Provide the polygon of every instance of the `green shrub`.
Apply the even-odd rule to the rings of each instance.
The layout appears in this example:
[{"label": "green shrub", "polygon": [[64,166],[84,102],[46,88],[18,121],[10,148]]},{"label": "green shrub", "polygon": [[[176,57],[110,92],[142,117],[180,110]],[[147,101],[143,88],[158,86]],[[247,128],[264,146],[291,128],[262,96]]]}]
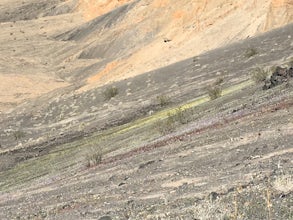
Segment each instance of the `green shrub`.
[{"label": "green shrub", "polygon": [[161,134],[165,135],[169,133],[174,132],[176,127],[175,120],[174,122],[173,118],[169,117],[167,119],[161,120],[155,123],[155,129],[159,131]]},{"label": "green shrub", "polygon": [[208,94],[211,100],[214,100],[222,96],[222,90],[221,86],[218,85],[214,86],[213,85],[206,90],[208,90]]},{"label": "green shrub", "polygon": [[102,162],[102,156],[101,152],[94,152],[88,155],[87,156],[87,162],[86,166],[88,167],[92,167],[96,166]]},{"label": "green shrub", "polygon": [[269,75],[269,71],[263,68],[258,67],[256,68],[251,72],[251,76],[252,80],[256,83],[264,82],[268,76]]},{"label": "green shrub", "polygon": [[258,53],[257,49],[253,48],[248,48],[245,52],[245,57],[249,58],[254,56]]},{"label": "green shrub", "polygon": [[210,85],[207,89],[208,94],[211,100],[217,99],[217,98],[221,97],[222,93],[222,88],[221,84],[225,81],[224,80],[221,76],[220,78],[217,78],[215,82]]},{"label": "green shrub", "polygon": [[179,123],[182,124],[186,124],[190,121],[190,117],[192,113],[191,110],[184,110],[180,107],[176,109],[174,114],[170,115],[169,117],[173,119],[174,121]]},{"label": "green shrub", "polygon": [[170,98],[168,96],[164,95],[159,95],[161,96],[157,96],[157,100],[160,107],[163,107],[168,105],[169,103],[170,105]]},{"label": "green shrub", "polygon": [[118,89],[114,86],[113,86],[106,88],[106,89],[103,94],[106,101],[107,101],[116,96],[117,94],[118,96]]},{"label": "green shrub", "polygon": [[167,134],[175,131],[177,126],[179,126],[183,124],[187,124],[190,120],[191,122],[192,110],[186,109],[188,110],[184,110],[180,107],[176,109],[174,113],[168,113],[168,115],[166,119],[160,121],[155,124],[155,128],[161,133],[163,134]]}]

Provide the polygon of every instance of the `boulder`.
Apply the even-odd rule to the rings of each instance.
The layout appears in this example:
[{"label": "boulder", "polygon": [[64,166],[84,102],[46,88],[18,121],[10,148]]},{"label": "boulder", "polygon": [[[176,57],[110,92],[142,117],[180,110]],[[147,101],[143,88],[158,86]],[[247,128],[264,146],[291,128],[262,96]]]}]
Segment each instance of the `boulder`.
[{"label": "boulder", "polygon": [[287,68],[283,68],[278,66],[274,72],[268,80],[266,80],[265,85],[263,87],[264,90],[266,90],[274,87],[288,81],[291,76],[292,79],[293,75],[293,67]]}]

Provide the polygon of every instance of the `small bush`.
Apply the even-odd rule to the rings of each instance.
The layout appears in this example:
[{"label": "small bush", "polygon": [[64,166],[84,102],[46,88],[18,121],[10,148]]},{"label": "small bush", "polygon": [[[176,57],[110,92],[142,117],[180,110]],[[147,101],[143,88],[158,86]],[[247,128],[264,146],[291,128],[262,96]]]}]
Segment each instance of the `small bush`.
[{"label": "small bush", "polygon": [[107,101],[116,96],[117,94],[118,96],[118,89],[114,86],[110,87],[106,88],[106,89],[103,94],[104,94],[104,97],[106,101]]},{"label": "small bush", "polygon": [[264,69],[265,68],[256,67],[258,68],[256,68],[251,72],[251,76],[252,80],[256,83],[264,82],[268,76],[269,75],[269,71]]},{"label": "small bush", "polygon": [[169,103],[170,105],[170,98],[164,95],[159,95],[161,96],[157,96],[157,100],[160,107],[163,107],[168,105]]},{"label": "small bush", "polygon": [[180,107],[176,109],[174,114],[169,116],[171,118],[176,122],[180,123],[181,124],[186,124],[190,121],[191,115],[192,114],[191,110],[182,110],[182,108]]},{"label": "small bush", "polygon": [[221,97],[222,93],[222,89],[221,85],[224,81],[224,79],[222,78],[217,78],[219,79],[215,79],[217,80],[207,88],[208,94],[211,100],[217,99],[217,98]]},{"label": "small bush", "polygon": [[91,167],[92,167],[96,166],[102,162],[102,156],[101,152],[95,152],[93,153],[88,155],[87,158],[87,162],[86,166],[90,168]]},{"label": "small bush", "polygon": [[245,57],[249,58],[254,56],[259,52],[254,48],[248,48],[245,52]]},{"label": "small bush", "polygon": [[156,129],[161,133],[163,134],[167,134],[175,131],[177,126],[184,124],[186,124],[191,120],[192,112],[192,111],[188,109],[186,110],[182,110],[182,108],[180,107],[176,109],[174,113],[168,113],[168,115],[167,119],[160,121],[155,124]]},{"label": "small bush", "polygon": [[218,86],[212,86],[209,88],[208,89],[208,94],[211,100],[214,100],[222,96],[222,89],[221,87],[217,85]]},{"label": "small bush", "polygon": [[156,123],[155,124],[155,129],[159,131],[161,134],[165,135],[169,133],[174,132],[176,127],[175,121],[170,117],[169,117],[165,120],[159,121]]},{"label": "small bush", "polygon": [[20,130],[17,131],[16,130],[13,134],[13,135],[16,141],[17,140],[24,138],[26,134],[24,134],[26,133]]}]

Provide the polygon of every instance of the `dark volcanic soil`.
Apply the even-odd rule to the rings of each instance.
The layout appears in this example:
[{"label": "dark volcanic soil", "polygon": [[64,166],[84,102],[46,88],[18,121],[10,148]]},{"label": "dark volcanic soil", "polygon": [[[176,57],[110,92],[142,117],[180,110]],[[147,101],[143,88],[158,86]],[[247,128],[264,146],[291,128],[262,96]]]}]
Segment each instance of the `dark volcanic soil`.
[{"label": "dark volcanic soil", "polygon": [[[164,141],[160,138],[152,144],[144,144],[139,150],[139,142],[143,144],[143,140],[135,142],[135,138],[143,139],[155,127],[142,127],[138,129],[140,134],[136,135],[137,129],[133,129],[107,137],[102,140],[98,137],[69,145],[60,146],[45,156],[21,163],[13,169],[1,173],[2,184],[1,205],[2,218],[12,217],[29,218],[70,219],[95,219],[104,216],[109,216],[113,219],[173,219],[179,218],[184,219],[234,219],[234,215],[241,219],[266,219],[269,214],[271,219],[290,219],[292,215],[292,157],[293,129],[292,118],[293,108],[292,97],[293,93],[292,86],[288,87],[284,85],[264,93],[260,87],[251,86],[241,91],[202,105],[195,108],[190,118],[195,119],[177,129],[175,133],[165,136]],[[102,164],[90,168],[86,167],[86,156],[82,156],[87,148],[91,148],[90,153],[106,150],[111,147],[118,150],[103,154]],[[128,147],[122,143],[127,139]]]}]

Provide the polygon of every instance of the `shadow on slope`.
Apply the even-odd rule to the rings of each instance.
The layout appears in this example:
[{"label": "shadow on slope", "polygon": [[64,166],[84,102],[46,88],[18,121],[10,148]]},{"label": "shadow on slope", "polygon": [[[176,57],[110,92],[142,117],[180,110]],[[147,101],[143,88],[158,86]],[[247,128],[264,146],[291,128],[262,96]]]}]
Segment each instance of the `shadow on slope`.
[{"label": "shadow on slope", "polygon": [[17,3],[14,5],[9,3],[5,5],[0,8],[0,22],[13,22],[23,20],[30,20],[37,19],[41,17],[51,16],[64,14],[72,12],[75,6],[75,2],[73,1],[68,1],[64,2],[63,0],[44,0],[34,1],[30,0],[32,1],[26,1],[28,2],[22,1],[21,4]]}]

